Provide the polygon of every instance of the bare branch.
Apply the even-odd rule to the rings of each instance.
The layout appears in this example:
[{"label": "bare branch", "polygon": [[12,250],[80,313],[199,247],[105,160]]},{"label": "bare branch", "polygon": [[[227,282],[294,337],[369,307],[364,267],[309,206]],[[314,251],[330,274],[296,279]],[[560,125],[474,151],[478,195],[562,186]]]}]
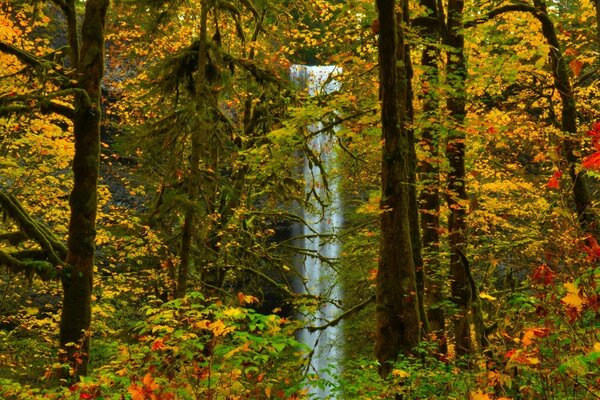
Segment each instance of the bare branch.
[{"label": "bare branch", "polygon": [[341,314],[337,317],[323,325],[319,326],[313,326],[306,328],[310,332],[314,332],[319,330],[323,330],[338,325],[341,321],[350,317],[357,313],[366,307],[366,306],[375,301],[375,294],[369,298]]}]

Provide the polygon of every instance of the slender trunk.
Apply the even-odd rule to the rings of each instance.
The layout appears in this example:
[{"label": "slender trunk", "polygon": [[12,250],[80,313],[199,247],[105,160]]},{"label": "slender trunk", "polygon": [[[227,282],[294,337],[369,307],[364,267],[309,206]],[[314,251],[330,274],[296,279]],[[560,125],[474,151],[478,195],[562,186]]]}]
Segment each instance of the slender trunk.
[{"label": "slender trunk", "polygon": [[447,200],[450,213],[448,225],[450,252],[451,294],[458,313],[454,318],[454,331],[457,356],[469,353],[473,350],[470,325],[469,313],[472,294],[468,277],[467,267],[463,262],[466,246],[466,210],[465,205],[467,197],[465,183],[465,137],[463,126],[466,115],[466,95],[465,90],[466,66],[464,53],[463,16],[464,0],[448,0],[447,43],[451,48],[447,60],[447,76],[453,88],[453,93],[447,98],[447,105],[452,125],[449,130],[446,154],[449,163]]},{"label": "slender trunk", "polygon": [[377,314],[376,337],[376,355],[381,365],[380,374],[387,377],[391,367],[389,363],[395,361],[399,352],[409,353],[420,341],[420,324],[416,291],[414,266],[410,239],[408,186],[409,138],[402,121],[406,118],[406,104],[398,104],[398,81],[404,80],[403,84],[405,88],[406,70],[401,77],[397,76],[397,62],[403,60],[397,56],[398,41],[403,39],[403,32],[396,32],[397,25],[394,0],[377,0],[380,27],[378,43],[379,54],[380,81],[382,97],[382,181],[380,258],[376,286],[376,310]]},{"label": "slender trunk", "polygon": [[187,291],[189,273],[192,262],[192,245],[195,238],[196,208],[191,205],[196,204],[198,198],[199,188],[200,158],[202,147],[202,141],[201,137],[204,124],[204,115],[206,112],[206,105],[205,98],[207,90],[206,76],[207,58],[207,24],[208,8],[207,1],[203,0],[201,4],[200,31],[198,57],[197,96],[197,111],[199,115],[200,128],[191,132],[191,143],[190,166],[188,189],[188,198],[189,202],[187,210],[185,211],[184,224],[182,233],[180,253],[180,262],[178,270],[176,297],[184,297]]},{"label": "slender trunk", "polygon": [[589,188],[589,179],[584,169],[578,170],[577,166],[579,159],[577,153],[577,120],[576,105],[567,67],[554,26],[546,11],[546,6],[543,0],[534,0],[535,7],[541,15],[538,19],[542,25],[542,32],[550,47],[550,57],[555,86],[561,98],[562,108],[561,129],[570,135],[562,141],[562,149],[566,160],[568,164],[569,174],[573,184],[573,197],[579,222],[584,232],[598,238],[598,228],[595,214],[592,207],[592,198]]},{"label": "slender trunk", "polygon": [[423,258],[425,278],[425,302],[427,306],[427,315],[429,331],[438,337],[442,354],[447,352],[447,342],[445,336],[445,316],[441,304],[443,300],[443,278],[439,256],[440,236],[439,232],[440,198],[439,144],[440,140],[439,131],[439,125],[432,123],[439,118],[439,99],[437,89],[439,85],[438,46],[440,39],[439,15],[436,0],[422,0],[421,4],[431,11],[428,17],[422,20],[420,24],[420,35],[428,41],[421,54],[421,63],[425,70],[423,85],[423,113],[426,120],[425,127],[421,133],[421,144],[426,155],[424,159],[419,163],[419,173],[424,184],[419,197],[419,204],[421,212],[421,219]]},{"label": "slender trunk", "polygon": [[62,377],[68,380],[76,380],[79,375],[86,375],[89,357],[89,346],[91,315],[91,298],[93,277],[95,229],[97,206],[97,186],[100,146],[100,82],[103,76],[104,54],[104,26],[109,0],[88,0],[85,5],[85,16],[82,24],[81,37],[80,60],[77,68],[79,77],[78,88],[86,92],[77,94],[74,121],[75,153],[73,162],[74,184],[69,203],[71,211],[69,229],[68,248],[65,270],[62,275],[63,295],[63,305],[60,324],[60,361],[69,365],[73,371],[63,371]]},{"label": "slender trunk", "polygon": [[[406,110],[404,125],[408,139],[408,149],[409,153],[408,166],[409,185],[408,192],[409,202],[408,206],[411,242],[419,310],[422,331],[426,333],[428,329],[424,298],[425,276],[423,266],[421,235],[419,224],[419,216],[417,196],[417,182],[416,178],[417,160],[415,145],[415,138],[413,126],[414,118],[413,92],[412,85],[413,70],[409,44],[404,39],[403,34],[398,37],[398,58],[404,61],[398,68],[397,74],[399,78],[398,84],[399,106],[403,105]],[[403,18],[398,18],[398,31],[403,33],[403,26],[409,24],[409,15],[408,0],[402,0]]]}]

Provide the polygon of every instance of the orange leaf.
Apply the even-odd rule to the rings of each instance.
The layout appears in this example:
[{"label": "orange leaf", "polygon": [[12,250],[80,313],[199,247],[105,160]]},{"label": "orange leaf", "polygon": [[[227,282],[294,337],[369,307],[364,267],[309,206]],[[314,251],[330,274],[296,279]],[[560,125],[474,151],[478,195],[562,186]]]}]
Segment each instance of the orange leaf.
[{"label": "orange leaf", "polygon": [[155,340],[152,345],[151,348],[153,351],[164,349],[166,347],[162,338],[159,338]]},{"label": "orange leaf", "polygon": [[577,59],[573,59],[569,64],[570,67],[573,72],[574,76],[577,77],[579,76],[583,67],[583,62]]}]

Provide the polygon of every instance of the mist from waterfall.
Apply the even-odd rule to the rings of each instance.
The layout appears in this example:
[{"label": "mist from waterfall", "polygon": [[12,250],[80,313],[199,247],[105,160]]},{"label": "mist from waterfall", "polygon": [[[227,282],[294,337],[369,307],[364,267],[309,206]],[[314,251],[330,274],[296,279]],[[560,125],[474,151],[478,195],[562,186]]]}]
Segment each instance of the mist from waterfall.
[{"label": "mist from waterfall", "polygon": [[[336,305],[340,302],[342,295],[336,274],[325,260],[338,260],[342,248],[336,236],[343,225],[342,207],[338,185],[338,178],[334,176],[327,176],[325,188],[323,172],[320,167],[305,157],[303,170],[306,194],[311,193],[308,206],[303,211],[303,217],[307,223],[302,230],[302,246],[309,254],[300,261],[298,268],[307,283],[301,287],[302,292],[318,296],[322,299],[330,299],[315,314],[300,316],[311,325],[321,326],[334,319],[340,311]],[[340,324],[312,332],[305,329],[299,333],[298,340],[314,350],[310,362],[309,373],[317,373],[322,380],[334,383],[340,372],[339,363],[342,355],[343,338]],[[313,66],[293,65],[290,70],[291,80],[307,90],[309,96],[331,93],[340,89],[341,84],[333,78],[341,71],[336,66]],[[323,132],[323,122],[318,122],[308,127],[309,132],[317,132],[311,140],[310,149],[321,161],[321,165],[326,172],[334,169],[336,164],[335,137],[331,132]],[[309,385],[311,399],[335,398],[329,386],[319,388]]]}]

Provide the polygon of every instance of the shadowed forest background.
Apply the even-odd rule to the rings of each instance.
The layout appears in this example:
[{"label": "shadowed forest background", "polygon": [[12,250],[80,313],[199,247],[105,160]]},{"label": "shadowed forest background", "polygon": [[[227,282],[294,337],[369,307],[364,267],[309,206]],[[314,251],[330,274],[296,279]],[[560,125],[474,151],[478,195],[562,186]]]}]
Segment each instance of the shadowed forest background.
[{"label": "shadowed forest background", "polygon": [[0,7],[0,399],[475,399],[600,399],[600,183],[600,0],[314,0],[1,0]]}]

